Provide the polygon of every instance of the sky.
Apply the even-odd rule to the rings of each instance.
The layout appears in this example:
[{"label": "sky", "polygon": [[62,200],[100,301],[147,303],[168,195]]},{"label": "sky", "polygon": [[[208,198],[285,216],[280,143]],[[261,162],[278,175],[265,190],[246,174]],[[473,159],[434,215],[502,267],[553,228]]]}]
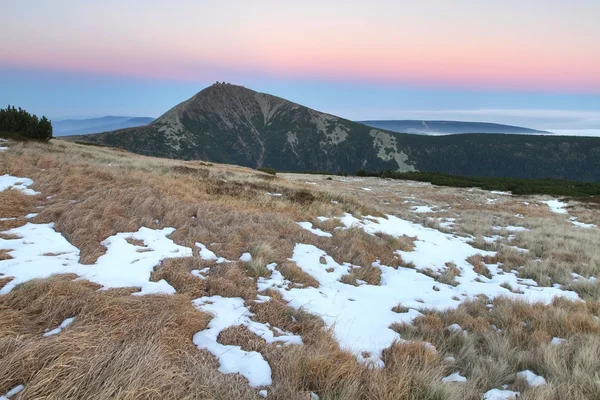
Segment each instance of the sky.
[{"label": "sky", "polygon": [[397,0],[305,0],[301,2],[278,0],[105,0],[101,1],[55,0],[2,1],[0,17],[0,104],[13,104],[55,118],[124,115],[156,117],[215,81],[226,81],[276,95],[316,109],[351,119],[449,119],[521,124],[537,128],[576,129],[600,129],[600,0],[489,0],[431,0],[420,2]]}]

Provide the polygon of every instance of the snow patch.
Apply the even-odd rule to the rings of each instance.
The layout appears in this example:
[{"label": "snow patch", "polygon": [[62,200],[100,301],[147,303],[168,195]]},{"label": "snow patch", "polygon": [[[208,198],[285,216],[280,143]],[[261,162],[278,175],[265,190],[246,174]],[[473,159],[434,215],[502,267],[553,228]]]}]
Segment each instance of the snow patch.
[{"label": "snow patch", "polygon": [[325,237],[332,237],[332,234],[317,228],[312,228],[313,224],[309,222],[298,222],[297,224],[304,229],[318,236]]},{"label": "snow patch", "polygon": [[[175,228],[165,228],[161,230],[155,230],[143,227],[136,232],[119,233],[106,239],[101,244],[108,250],[92,265],[83,265],[79,263],[79,249],[72,245],[59,233],[54,230],[54,223],[40,224],[28,223],[22,226],[3,232],[10,235],[16,235],[20,239],[0,239],[0,249],[7,250],[12,259],[0,261],[0,273],[13,279],[0,290],[0,295],[8,293],[17,285],[32,279],[49,277],[56,274],[74,273],[82,278],[102,285],[104,289],[126,287],[138,287],[142,290],[134,295],[157,294],[173,294],[176,290],[165,281],[151,282],[150,276],[155,267],[164,259],[171,258],[192,257],[192,249],[178,245],[166,237],[174,232]],[[145,246],[132,245],[126,240],[130,238],[143,241]]]},{"label": "snow patch", "polygon": [[76,317],[72,317],[65,319],[58,327],[52,330],[48,331],[43,334],[44,337],[55,335],[59,333],[71,324],[75,318]]},{"label": "snow patch", "polygon": [[568,213],[566,209],[567,205],[567,203],[565,203],[559,200],[555,199],[551,200],[545,201],[540,202],[548,205],[550,211],[554,213],[561,214],[566,214]]},{"label": "snow patch", "polygon": [[467,381],[466,377],[460,375],[460,372],[456,372],[452,374],[443,378],[442,377],[442,382],[445,383],[462,383],[467,382]]},{"label": "snow patch", "polygon": [[508,390],[492,389],[483,395],[483,400],[516,400],[519,396],[521,392],[516,392]]},{"label": "snow patch", "polygon": [[545,379],[541,376],[538,375],[534,373],[530,370],[525,370],[517,373],[517,377],[523,379],[527,382],[529,386],[539,386],[546,385],[547,383]]},{"label": "snow patch", "polygon": [[[382,367],[381,352],[401,337],[389,327],[395,323],[410,322],[421,315],[417,310],[422,307],[443,310],[457,307],[460,303],[456,298],[465,300],[483,294],[489,297],[506,296],[531,301],[550,302],[556,295],[578,300],[576,293],[553,287],[535,287],[530,281],[522,280],[514,273],[502,273],[498,264],[489,264],[490,278],[477,274],[466,260],[470,256],[478,254],[494,256],[495,252],[488,252],[477,249],[466,243],[470,239],[457,237],[392,216],[358,219],[347,213],[340,221],[348,228],[356,225],[371,235],[380,232],[395,236],[405,235],[416,238],[414,251],[396,251],[407,262],[412,262],[416,268],[392,268],[376,262],[372,265],[381,270],[381,285],[364,284],[357,286],[341,283],[340,279],[356,267],[347,263],[340,264],[314,245],[296,244],[291,261],[319,282],[319,288],[309,287],[292,287],[275,267],[270,266],[271,278],[259,278],[258,291],[270,289],[278,290],[291,307],[304,310],[321,317],[343,349],[353,353],[359,361]],[[461,272],[456,278],[457,286],[444,285],[419,271],[426,269],[438,272],[445,271],[447,262],[453,262]],[[391,310],[400,303],[409,310],[405,313],[396,313]],[[505,287],[509,283],[515,294]]]},{"label": "snow patch", "polygon": [[0,177],[0,192],[8,189],[12,189],[21,191],[24,195],[36,195],[40,193],[28,188],[30,186],[33,184],[33,180],[27,178],[17,177],[6,174],[1,176]]},{"label": "snow patch", "polygon": [[244,300],[240,298],[227,298],[219,296],[197,298],[191,302],[200,311],[212,314],[213,318],[206,329],[197,333],[193,337],[193,343],[200,349],[206,350],[218,358],[220,364],[219,371],[225,374],[239,373],[246,378],[252,387],[270,386],[272,382],[270,366],[260,353],[253,351],[243,351],[240,346],[218,344],[219,334],[230,327],[243,326],[269,343],[280,342],[285,345],[302,344],[301,337],[275,328],[276,332],[282,334],[276,337],[269,325],[253,321],[249,318],[254,315],[244,305]]},{"label": "snow patch", "polygon": [[414,206],[410,208],[417,213],[431,213],[435,211],[429,206]]}]

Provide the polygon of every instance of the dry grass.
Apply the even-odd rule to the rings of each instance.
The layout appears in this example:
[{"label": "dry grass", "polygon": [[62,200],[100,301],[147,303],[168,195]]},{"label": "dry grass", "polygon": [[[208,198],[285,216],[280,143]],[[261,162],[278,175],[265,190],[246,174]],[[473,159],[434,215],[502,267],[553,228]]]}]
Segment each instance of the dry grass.
[{"label": "dry grass", "polygon": [[[255,396],[241,378],[219,374],[208,357],[193,346],[190,336],[205,327],[210,318],[192,307],[189,297],[183,295],[138,297],[128,295],[125,290],[98,292],[96,286],[83,281],[71,281],[72,277],[56,277],[48,280],[30,282],[17,288],[10,294],[0,298],[0,356],[3,361],[0,365],[0,392],[4,393],[18,384],[25,384],[25,389],[17,398],[73,399],[78,398],[100,399],[113,398],[133,399],[164,398],[217,398],[226,399]],[[42,339],[43,330],[57,327],[65,318],[75,316],[75,322],[58,335]]]},{"label": "dry grass", "polygon": [[[529,198],[498,196],[496,204],[486,204],[489,193],[370,178],[360,180],[286,174],[270,176],[242,167],[149,158],[109,149],[52,141],[50,145],[10,144],[11,150],[0,154],[0,173],[32,178],[41,196],[24,196],[15,190],[0,192],[0,218],[18,218],[0,222],[0,231],[23,225],[27,213],[40,211],[36,223],[56,222],[55,228],[81,250],[82,262],[93,263],[105,250],[99,242],[118,232],[136,232],[140,227],[177,229],[171,238],[178,244],[193,248],[200,241],[217,254],[235,262],[219,264],[194,258],[165,260],[152,274],[151,280],[166,279],[178,292],[173,296],[129,296],[136,288],[101,291],[93,284],[66,276],[24,283],[0,300],[0,394],[21,383],[26,389],[14,398],[60,399],[149,398],[213,399],[260,398],[241,376],[219,374],[214,356],[196,349],[191,335],[205,328],[211,317],[192,308],[191,299],[204,296],[242,297],[258,321],[301,335],[305,345],[284,347],[268,344],[241,326],[221,332],[220,342],[262,352],[274,372],[269,399],[308,399],[312,391],[324,399],[479,399],[485,390],[507,384],[528,399],[574,399],[599,397],[598,380],[600,341],[599,315],[600,283],[572,278],[572,271],[586,277],[600,275],[599,232],[578,229]],[[438,218],[458,218],[452,230],[462,236],[474,235],[476,244],[495,233],[490,227],[516,225],[533,229],[489,246],[499,251],[496,260],[477,256],[470,260],[481,275],[489,274],[484,264],[499,262],[544,286],[559,282],[580,293],[588,303],[558,301],[548,306],[497,299],[489,309],[485,299],[464,303],[455,310],[442,313],[429,310],[413,324],[395,327],[408,342],[396,343],[382,354],[387,367],[377,370],[357,363],[354,356],[342,350],[319,318],[289,307],[278,292],[269,291],[270,302],[256,303],[256,278],[270,275],[265,266],[272,262],[292,285],[320,287],[317,281],[289,260],[296,243],[314,244],[336,260],[357,266],[343,280],[356,285],[359,279],[373,285],[380,284],[380,271],[373,262],[396,267],[406,265],[394,251],[411,251],[415,238],[367,234],[359,229],[339,230],[339,220],[333,218],[314,225],[334,234],[332,238],[318,237],[297,226],[296,221],[316,221],[317,216],[335,217],[347,212],[357,216],[393,214],[420,223],[439,226]],[[528,368],[544,376],[550,384],[541,388],[527,388],[514,377],[516,372]],[[576,202],[573,211],[584,222],[598,221],[598,211]],[[434,277],[441,283],[455,284],[459,269],[452,264]],[[74,323],[58,335],[43,339],[42,333],[75,315]],[[469,381],[465,384],[441,384],[441,378],[459,370]],[[412,205],[438,205],[435,217],[413,213]],[[568,340],[565,346],[549,346],[548,341],[556,336]],[[203,281],[189,271],[210,267]],[[453,323],[459,323],[467,335],[445,329]],[[252,263],[237,261],[244,251],[253,254]],[[529,254],[506,248],[506,244],[530,249]],[[393,310],[400,313],[408,311],[399,303]],[[11,278],[0,278],[0,288]]]},{"label": "dry grass", "polygon": [[[575,303],[564,300],[556,300],[552,305],[530,304],[501,298],[489,303],[486,298],[464,303],[454,311],[430,313],[415,320],[413,325],[400,325],[395,328],[407,339],[422,340],[432,343],[443,358],[454,357],[445,361],[448,371],[458,370],[469,380],[464,386],[472,393],[480,393],[505,384],[514,390],[522,391],[526,399],[572,399],[597,398],[600,394],[600,389],[587,371],[600,371],[600,323],[592,317],[600,311],[599,303]],[[516,379],[516,372],[529,369],[542,376],[548,381],[548,386],[541,388],[529,388]],[[554,336],[568,340],[565,344],[556,346],[549,343]],[[467,333],[453,331],[445,328],[455,323],[460,325]]]}]

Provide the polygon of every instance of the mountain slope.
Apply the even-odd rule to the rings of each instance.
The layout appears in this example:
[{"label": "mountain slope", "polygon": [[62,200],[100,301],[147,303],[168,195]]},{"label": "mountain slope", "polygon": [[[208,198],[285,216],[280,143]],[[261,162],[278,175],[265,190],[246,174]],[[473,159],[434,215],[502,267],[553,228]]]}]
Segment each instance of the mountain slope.
[{"label": "mountain slope", "polygon": [[203,90],[190,99],[176,106],[149,125],[92,135],[71,137],[67,140],[84,141],[122,148],[139,154],[191,160],[195,159],[254,167],[270,167],[285,171],[315,171],[337,173],[354,173],[361,169],[368,171],[393,170],[403,172],[415,170],[450,173],[458,175],[527,178],[561,178],[575,180],[600,181],[600,139],[594,138],[529,135],[470,134],[442,136],[428,136],[397,133],[381,130],[310,109],[278,97],[227,84],[217,84]]},{"label": "mountain slope", "polygon": [[143,117],[131,117],[107,116],[105,117],[86,119],[77,119],[57,120],[52,122],[54,136],[78,135],[83,134],[99,133],[109,131],[146,125],[152,122],[155,118]]},{"label": "mountain slope", "polygon": [[270,166],[284,170],[306,170],[340,172],[357,170],[363,168],[375,170],[388,169],[407,171],[415,170],[413,166],[406,162],[406,155],[397,150],[394,137],[388,134],[354,122],[316,111],[277,97],[253,91],[240,86],[225,84],[215,84],[203,90],[190,99],[174,107],[148,126],[121,130],[83,137],[70,138],[124,148],[137,153],[173,158],[210,160],[216,162],[230,163],[253,167]]},{"label": "mountain slope", "polygon": [[550,132],[543,131],[517,126],[480,122],[444,121],[401,120],[370,120],[357,122],[376,128],[402,133],[433,135],[451,134],[482,133],[527,134],[550,134]]}]

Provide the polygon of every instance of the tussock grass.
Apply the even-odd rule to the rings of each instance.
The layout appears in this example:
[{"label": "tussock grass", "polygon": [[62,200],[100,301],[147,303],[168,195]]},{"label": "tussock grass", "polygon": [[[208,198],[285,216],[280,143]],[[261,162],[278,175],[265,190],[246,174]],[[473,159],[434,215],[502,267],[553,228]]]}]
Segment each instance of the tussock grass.
[{"label": "tussock grass", "polygon": [[[13,190],[0,193],[0,218],[18,218],[0,222],[0,231],[25,224],[24,214],[40,211],[37,223],[56,222],[55,228],[80,249],[83,263],[93,263],[105,250],[99,242],[118,232],[136,232],[142,225],[151,228],[176,227],[172,240],[193,249],[196,241],[206,245],[219,256],[235,261],[247,250],[253,255],[252,266],[240,261],[220,264],[195,258],[165,260],[152,274],[151,280],[166,279],[178,292],[173,296],[130,296],[137,288],[98,291],[98,286],[68,275],[21,284],[0,301],[0,394],[21,383],[26,386],[20,398],[74,399],[79,398],[208,398],[212,399],[259,398],[242,377],[218,373],[217,359],[193,346],[192,335],[206,327],[211,317],[193,308],[191,299],[204,296],[242,297],[257,320],[302,336],[303,346],[276,347],[239,326],[222,332],[220,342],[260,351],[273,369],[273,384],[268,390],[272,399],[307,399],[313,391],[323,399],[478,399],[486,390],[506,384],[531,399],[574,399],[599,397],[597,379],[600,342],[599,314],[600,284],[586,279],[573,280],[572,271],[585,277],[600,276],[599,232],[573,227],[564,217],[550,213],[537,197],[499,196],[494,204],[488,204],[489,192],[369,178],[359,181],[288,174],[272,176],[241,167],[150,158],[108,148],[85,146],[53,140],[49,145],[10,143],[10,151],[0,153],[0,173],[32,178],[41,196],[25,196]],[[338,261],[356,265],[344,279],[355,285],[359,279],[373,285],[380,284],[380,270],[372,265],[376,262],[395,267],[408,265],[394,252],[413,248],[415,238],[365,234],[361,229],[339,230],[339,219],[316,222],[316,216],[337,217],[347,212],[357,216],[389,214],[436,227],[437,218],[458,218],[452,231],[483,244],[482,237],[497,234],[490,226],[526,226],[532,230],[488,246],[499,253],[496,258],[473,257],[473,265],[485,274],[485,263],[501,263],[544,286],[559,283],[579,293],[587,302],[556,301],[550,305],[531,305],[507,299],[469,301],[448,312],[425,310],[413,325],[394,325],[404,340],[385,350],[383,370],[363,365],[339,346],[320,318],[289,307],[278,292],[266,291],[273,300],[256,304],[256,278],[269,275],[265,265],[277,262],[277,268],[293,285],[319,287],[318,282],[289,260],[296,242],[315,245]],[[548,386],[528,389],[514,374],[527,368],[547,378]],[[598,222],[597,209],[576,201],[570,211],[584,222]],[[442,273],[434,274],[438,282],[453,285],[461,271],[450,263]],[[332,238],[318,237],[297,226],[296,221],[315,221],[316,226],[333,234]],[[44,330],[55,328],[66,318],[75,316],[75,321],[59,335],[43,338]],[[464,384],[442,384],[441,378],[459,370],[469,380]],[[410,206],[423,204],[438,205],[434,215],[415,214]],[[190,271],[209,267],[205,281],[192,275]],[[568,340],[564,345],[550,346],[553,336]],[[468,334],[446,329],[453,323],[459,324]],[[519,252],[505,245],[530,249],[529,253]],[[393,311],[408,312],[400,303]],[[305,185],[306,180],[318,181],[318,185]],[[0,278],[0,288],[11,278]]]},{"label": "tussock grass", "polygon": [[[413,324],[398,325],[394,328],[406,339],[421,340],[432,343],[443,358],[451,356],[456,360],[449,363],[448,370],[459,368],[468,381],[464,386],[472,393],[480,393],[505,384],[514,389],[523,392],[524,398],[540,399],[579,398],[596,398],[600,393],[599,388],[583,369],[598,370],[600,351],[600,323],[592,317],[600,311],[598,303],[576,303],[558,298],[552,305],[532,304],[502,298],[489,302],[484,298],[461,304],[455,311],[429,313],[415,320]],[[543,388],[528,388],[516,379],[516,372],[529,369],[545,377],[549,385]],[[558,346],[549,344],[553,337],[565,338],[568,342]],[[452,324],[459,324],[467,333],[445,329]]]}]

